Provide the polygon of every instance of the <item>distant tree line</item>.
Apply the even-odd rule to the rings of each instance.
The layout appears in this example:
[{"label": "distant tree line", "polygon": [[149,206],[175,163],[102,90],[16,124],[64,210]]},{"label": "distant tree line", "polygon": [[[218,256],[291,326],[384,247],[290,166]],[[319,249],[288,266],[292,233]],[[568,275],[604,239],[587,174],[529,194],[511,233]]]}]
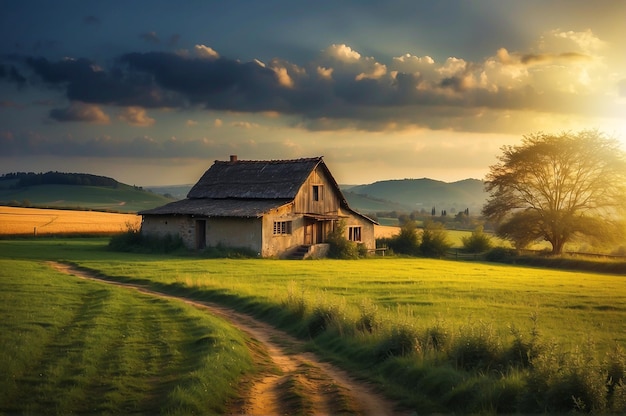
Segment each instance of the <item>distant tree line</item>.
[{"label": "distant tree line", "polygon": [[68,185],[91,186],[108,187],[117,188],[119,184],[114,178],[82,173],[72,173],[54,172],[50,171],[45,173],[21,172],[3,174],[0,179],[5,180],[18,180],[13,187],[20,188],[39,185]]}]

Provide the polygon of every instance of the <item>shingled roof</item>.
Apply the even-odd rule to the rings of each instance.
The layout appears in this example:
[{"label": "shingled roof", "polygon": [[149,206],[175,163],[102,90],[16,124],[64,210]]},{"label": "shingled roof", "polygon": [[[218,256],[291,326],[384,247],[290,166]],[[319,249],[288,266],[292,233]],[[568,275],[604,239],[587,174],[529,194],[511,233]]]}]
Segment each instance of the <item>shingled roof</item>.
[{"label": "shingled roof", "polygon": [[193,199],[202,198],[225,199],[229,198],[246,199],[294,199],[299,190],[310,174],[319,164],[323,162],[321,157],[290,160],[255,161],[238,160],[234,158],[229,161],[216,161],[204,174],[188,193],[187,198]]},{"label": "shingled roof", "polygon": [[[139,212],[140,215],[195,215],[213,217],[259,217],[271,210],[289,203],[294,200],[298,192],[313,170],[320,165],[324,169],[335,186],[337,192],[341,193],[337,184],[324,163],[322,157],[287,160],[254,161],[238,160],[233,155],[230,161],[216,161],[190,190],[185,200],[173,202],[160,207]],[[343,207],[350,210],[345,199],[341,196],[340,200]]]}]

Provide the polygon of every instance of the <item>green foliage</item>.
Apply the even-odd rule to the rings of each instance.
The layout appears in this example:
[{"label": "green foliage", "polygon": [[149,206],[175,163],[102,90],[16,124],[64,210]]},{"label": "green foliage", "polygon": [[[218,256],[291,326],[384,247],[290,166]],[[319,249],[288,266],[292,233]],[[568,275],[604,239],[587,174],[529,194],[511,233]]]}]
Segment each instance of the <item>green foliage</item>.
[{"label": "green foliage", "polygon": [[480,253],[488,251],[491,247],[491,239],[488,235],[484,233],[482,226],[477,226],[474,230],[470,236],[465,236],[461,238],[463,246],[465,250],[471,253]]},{"label": "green foliage", "polygon": [[416,223],[411,220],[407,220],[402,224],[399,234],[387,240],[387,245],[394,253],[414,256],[419,255],[420,251],[419,242],[419,237],[417,231]]},{"label": "green foliage", "polygon": [[420,249],[421,254],[427,257],[438,258],[444,257],[447,251],[452,247],[452,243],[448,240],[447,233],[441,223],[429,221],[425,223],[421,238]]},{"label": "green foliage", "polygon": [[346,233],[346,226],[345,221],[341,220],[336,225],[334,229],[327,237],[327,242],[329,245],[328,257],[335,259],[355,259],[359,258],[359,246],[354,242],[350,241],[345,237]]},{"label": "green foliage", "polygon": [[137,230],[130,229],[123,233],[113,236],[110,240],[108,246],[110,250],[121,252],[148,253],[170,253],[182,250],[185,248],[184,244],[180,236],[170,234],[166,234],[162,236],[152,235],[146,235]]}]

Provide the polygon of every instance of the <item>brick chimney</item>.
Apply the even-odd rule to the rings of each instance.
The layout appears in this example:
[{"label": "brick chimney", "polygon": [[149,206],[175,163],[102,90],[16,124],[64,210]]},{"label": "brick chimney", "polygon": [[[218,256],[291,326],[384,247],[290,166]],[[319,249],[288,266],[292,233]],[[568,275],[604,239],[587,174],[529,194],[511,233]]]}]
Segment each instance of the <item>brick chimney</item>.
[{"label": "brick chimney", "polygon": [[237,162],[238,158],[237,159],[237,155],[230,155],[230,162],[233,163]]}]

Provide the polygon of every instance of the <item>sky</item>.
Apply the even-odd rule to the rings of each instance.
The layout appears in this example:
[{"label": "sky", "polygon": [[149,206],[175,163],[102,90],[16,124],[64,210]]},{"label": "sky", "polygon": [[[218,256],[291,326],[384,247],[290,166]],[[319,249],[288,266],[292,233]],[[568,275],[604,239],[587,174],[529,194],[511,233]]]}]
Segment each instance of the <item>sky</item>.
[{"label": "sky", "polygon": [[339,184],[364,184],[382,180],[426,177],[449,182],[470,178],[483,179],[505,146],[519,144],[524,136],[539,133],[555,134],[593,129],[626,143],[626,1],[598,0],[389,0],[385,1],[353,0],[180,1],[0,0],[0,174],[15,172],[78,172],[109,176],[127,184],[147,186],[193,184],[212,163],[236,154],[240,160],[272,160],[322,156]]}]

